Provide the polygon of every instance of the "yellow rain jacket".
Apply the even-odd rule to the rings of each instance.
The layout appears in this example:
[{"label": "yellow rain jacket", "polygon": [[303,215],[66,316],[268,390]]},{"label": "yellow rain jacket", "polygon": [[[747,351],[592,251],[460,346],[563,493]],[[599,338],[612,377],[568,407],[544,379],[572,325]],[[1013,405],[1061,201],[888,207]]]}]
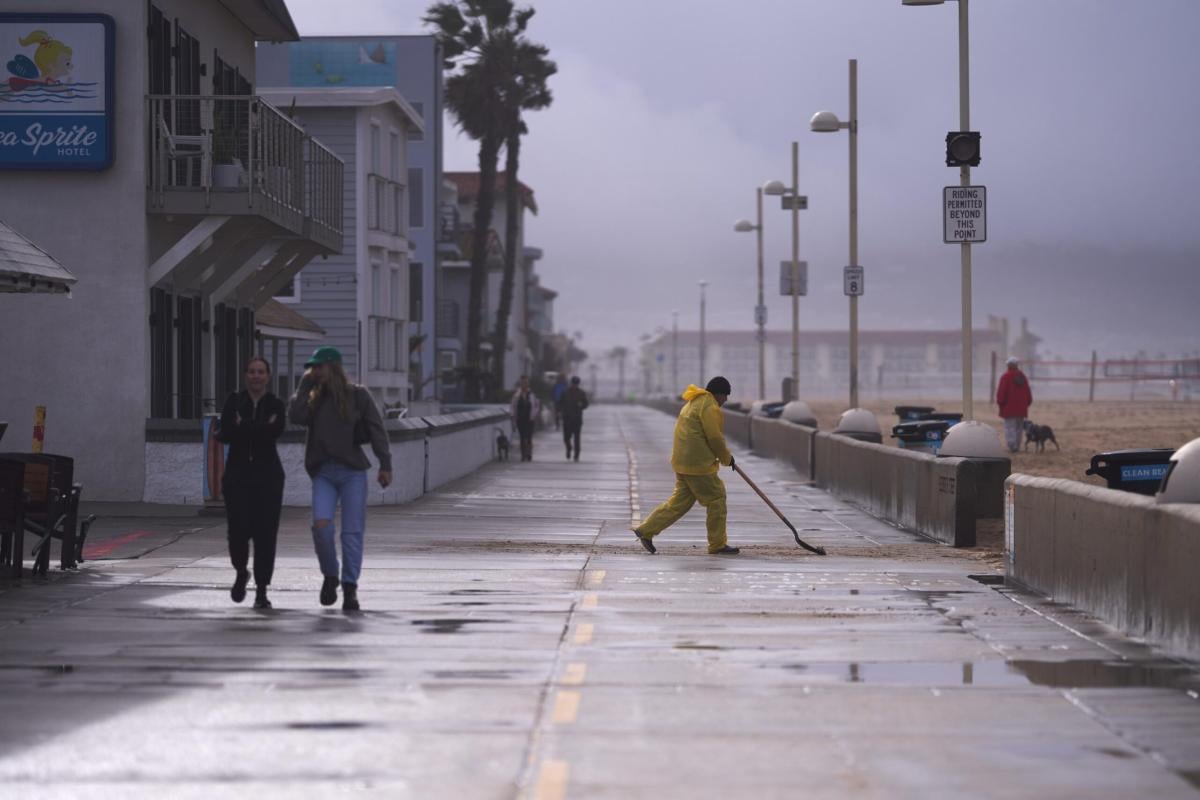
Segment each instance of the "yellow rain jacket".
[{"label": "yellow rain jacket", "polygon": [[723,414],[712,394],[696,385],[689,385],[681,396],[686,402],[679,415],[675,428],[671,464],[676,473],[687,475],[711,475],[717,473],[720,465],[728,465],[733,461],[723,434]]}]

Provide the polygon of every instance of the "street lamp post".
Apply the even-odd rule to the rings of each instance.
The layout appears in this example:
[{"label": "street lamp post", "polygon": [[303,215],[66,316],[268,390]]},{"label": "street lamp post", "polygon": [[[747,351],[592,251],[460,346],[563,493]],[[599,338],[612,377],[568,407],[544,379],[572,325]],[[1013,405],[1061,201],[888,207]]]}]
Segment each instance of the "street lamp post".
[{"label": "street lamp post", "polygon": [[784,400],[793,401],[799,400],[799,367],[800,355],[799,332],[799,286],[800,282],[799,237],[799,211],[807,205],[807,198],[799,194],[798,142],[792,142],[792,182],[790,188],[777,180],[770,181],[763,188],[764,194],[781,196],[791,212],[792,224],[792,247],[791,272],[792,306],[792,396]]},{"label": "street lamp post", "polygon": [[[962,300],[962,399],[964,420],[973,420],[973,357],[971,255],[971,244],[963,241],[960,245],[961,250]],[[969,53],[968,30],[968,0],[958,0],[959,102],[960,131],[970,130],[969,113]],[[961,165],[960,170],[960,185],[964,187],[971,185],[970,165]],[[945,0],[902,0],[903,5],[914,6],[942,4]]]},{"label": "street lamp post", "polygon": [[757,304],[755,309],[759,362],[759,385],[758,396],[761,401],[766,399],[765,367],[766,363],[765,351],[766,331],[766,309],[764,293],[762,197],[764,191],[760,187],[756,192],[756,225],[744,219],[736,221],[734,228],[736,232],[755,232],[757,247]]},{"label": "street lamp post", "polygon": [[672,365],[671,369],[672,383],[672,392],[679,392],[678,375],[678,324],[679,310],[673,310],[672,346]]},{"label": "street lamp post", "polygon": [[700,288],[700,315],[699,338],[699,384],[702,385],[706,384],[705,372],[705,289],[708,284],[707,280],[700,280],[698,284]]},{"label": "street lamp post", "polygon": [[[849,267],[858,267],[857,143],[858,131],[857,100],[857,59],[849,59],[849,120],[842,123],[833,112],[821,111],[814,115],[810,122],[810,129],[815,132],[834,132],[844,129],[849,130]],[[850,294],[849,299],[849,408],[859,408],[858,386],[859,382],[858,309],[858,294]]]}]

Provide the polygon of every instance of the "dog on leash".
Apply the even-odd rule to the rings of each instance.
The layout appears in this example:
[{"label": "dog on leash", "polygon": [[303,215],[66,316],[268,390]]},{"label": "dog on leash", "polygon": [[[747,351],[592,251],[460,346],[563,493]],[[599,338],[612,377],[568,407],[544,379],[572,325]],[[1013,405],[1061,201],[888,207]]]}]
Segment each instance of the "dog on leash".
[{"label": "dog on leash", "polygon": [[1036,452],[1043,452],[1047,442],[1053,442],[1057,450],[1061,450],[1051,427],[1047,425],[1039,425],[1027,419],[1024,422],[1024,430],[1026,438],[1025,445],[1026,451],[1030,443],[1034,443]]},{"label": "dog on leash", "polygon": [[502,430],[496,428],[497,433],[496,444],[498,460],[506,462],[509,458],[509,439]]}]

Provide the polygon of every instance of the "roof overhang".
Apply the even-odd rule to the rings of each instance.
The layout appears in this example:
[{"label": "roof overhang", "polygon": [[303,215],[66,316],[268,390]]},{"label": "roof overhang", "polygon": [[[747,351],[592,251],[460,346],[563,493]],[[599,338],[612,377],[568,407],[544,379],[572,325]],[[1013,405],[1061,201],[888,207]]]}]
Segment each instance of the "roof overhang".
[{"label": "roof overhang", "polygon": [[68,294],[76,279],[63,265],[35,244],[0,221],[0,293],[39,293]]},{"label": "roof overhang", "polygon": [[394,104],[412,128],[424,132],[424,127],[421,117],[398,90],[392,87],[260,87],[256,93],[278,108],[289,108],[294,100],[297,107],[320,108],[340,107],[345,108],[371,107]]},{"label": "roof overhang", "polygon": [[300,35],[291,17],[284,0],[218,0],[222,5],[250,31],[256,41],[284,42],[300,40]]},{"label": "roof overhang", "polygon": [[284,328],[260,324],[255,326],[263,337],[281,339],[287,340],[322,341],[326,338],[324,334],[290,328]]}]

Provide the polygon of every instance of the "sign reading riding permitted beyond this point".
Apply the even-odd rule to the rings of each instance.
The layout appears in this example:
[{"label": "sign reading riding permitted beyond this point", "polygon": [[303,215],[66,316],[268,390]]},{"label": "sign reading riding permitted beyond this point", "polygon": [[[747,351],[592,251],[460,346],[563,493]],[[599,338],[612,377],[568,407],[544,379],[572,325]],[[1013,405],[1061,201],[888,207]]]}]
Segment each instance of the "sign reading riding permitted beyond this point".
[{"label": "sign reading riding permitted beyond this point", "polygon": [[974,243],[986,242],[987,223],[986,208],[986,186],[946,186],[943,191],[944,221],[944,242],[953,244]]}]

